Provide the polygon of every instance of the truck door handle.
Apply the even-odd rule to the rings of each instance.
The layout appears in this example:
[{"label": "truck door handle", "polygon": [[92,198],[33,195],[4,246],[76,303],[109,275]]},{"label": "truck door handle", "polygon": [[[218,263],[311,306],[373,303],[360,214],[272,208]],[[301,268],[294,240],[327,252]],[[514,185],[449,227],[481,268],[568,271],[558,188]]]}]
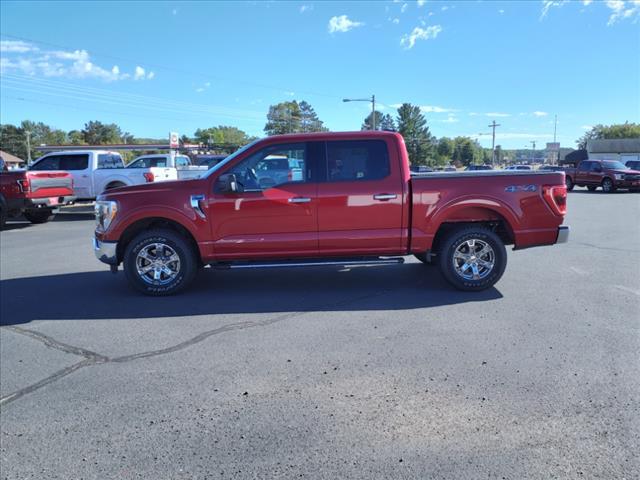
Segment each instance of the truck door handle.
[{"label": "truck door handle", "polygon": [[373,196],[374,200],[385,201],[398,198],[397,197],[397,194],[377,194]]},{"label": "truck door handle", "polygon": [[288,202],[294,204],[305,203],[309,203],[311,202],[311,198],[305,197],[294,197],[288,199]]}]

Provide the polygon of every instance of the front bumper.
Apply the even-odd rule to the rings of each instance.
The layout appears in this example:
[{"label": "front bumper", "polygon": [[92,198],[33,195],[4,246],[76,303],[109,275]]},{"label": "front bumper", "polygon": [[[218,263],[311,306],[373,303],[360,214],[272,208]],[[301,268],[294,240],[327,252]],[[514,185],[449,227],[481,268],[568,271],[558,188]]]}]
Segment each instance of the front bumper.
[{"label": "front bumper", "polygon": [[93,237],[93,245],[94,251],[96,258],[106,264],[116,266],[118,265],[117,256],[117,242],[105,242]]},{"label": "front bumper", "polygon": [[556,243],[567,243],[569,238],[570,228],[569,226],[561,226],[559,227],[558,228],[558,234],[557,238]]}]

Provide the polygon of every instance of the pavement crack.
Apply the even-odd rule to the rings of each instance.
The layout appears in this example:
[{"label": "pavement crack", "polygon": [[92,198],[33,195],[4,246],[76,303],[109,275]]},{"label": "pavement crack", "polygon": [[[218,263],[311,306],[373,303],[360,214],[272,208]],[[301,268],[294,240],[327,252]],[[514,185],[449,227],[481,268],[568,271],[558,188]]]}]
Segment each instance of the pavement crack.
[{"label": "pavement crack", "polygon": [[48,347],[56,349],[67,353],[84,357],[90,360],[94,360],[97,362],[103,363],[109,360],[107,357],[86,349],[63,343],[45,334],[35,331],[15,326],[6,326],[5,328],[16,333],[26,336],[41,342]]},{"label": "pavement crack", "polygon": [[623,248],[609,247],[599,245],[595,245],[590,243],[582,242],[573,242],[574,246],[575,245],[585,246],[601,250],[605,250],[616,251],[631,253],[636,253],[636,250],[626,249]]},{"label": "pavement crack", "polygon": [[[199,334],[190,339],[167,348],[154,350],[118,357],[110,358],[89,350],[60,342],[47,335],[35,331],[14,326],[2,327],[15,332],[33,338],[52,348],[84,357],[85,359],[68,367],[64,368],[36,383],[0,398],[0,406],[6,405],[22,397],[56,381],[82,368],[100,364],[117,363],[124,363],[139,359],[159,356],[168,354],[185,349],[203,341],[210,337],[228,332],[268,326],[282,321],[304,315],[316,311],[310,309],[278,315],[261,321],[247,321],[228,324]],[[344,306],[364,300],[381,296],[391,291],[391,289],[385,289],[376,292],[352,298],[326,304],[321,308]]]}]

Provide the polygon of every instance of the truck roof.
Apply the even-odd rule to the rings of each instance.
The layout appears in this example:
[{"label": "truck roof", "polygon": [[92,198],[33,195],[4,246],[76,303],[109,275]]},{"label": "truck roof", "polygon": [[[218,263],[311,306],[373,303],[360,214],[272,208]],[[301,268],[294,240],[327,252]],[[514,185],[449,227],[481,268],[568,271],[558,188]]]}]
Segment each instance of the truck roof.
[{"label": "truck roof", "polygon": [[278,135],[263,138],[260,140],[272,139],[279,140],[303,141],[314,140],[333,140],[342,138],[346,139],[363,138],[403,138],[398,132],[384,131],[375,131],[362,131],[340,132],[324,132],[302,133],[298,133]]},{"label": "truck roof", "polygon": [[94,153],[99,154],[115,154],[120,155],[118,151],[102,150],[95,149],[91,150],[63,150],[48,152],[44,155],[35,160],[36,161],[43,157],[52,155],[61,154],[90,154]]}]

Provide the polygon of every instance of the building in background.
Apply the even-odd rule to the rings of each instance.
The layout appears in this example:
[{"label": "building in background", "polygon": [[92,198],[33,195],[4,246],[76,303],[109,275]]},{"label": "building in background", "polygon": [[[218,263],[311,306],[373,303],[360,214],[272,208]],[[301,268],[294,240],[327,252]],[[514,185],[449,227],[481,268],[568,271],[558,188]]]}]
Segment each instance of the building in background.
[{"label": "building in background", "polygon": [[633,138],[629,139],[615,139],[593,140],[588,140],[587,145],[588,158],[594,160],[618,160],[624,163],[631,160],[640,160],[640,138]]},{"label": "building in background", "polygon": [[0,150],[0,158],[2,159],[9,170],[12,170],[26,167],[26,162],[18,157],[8,153]]}]

